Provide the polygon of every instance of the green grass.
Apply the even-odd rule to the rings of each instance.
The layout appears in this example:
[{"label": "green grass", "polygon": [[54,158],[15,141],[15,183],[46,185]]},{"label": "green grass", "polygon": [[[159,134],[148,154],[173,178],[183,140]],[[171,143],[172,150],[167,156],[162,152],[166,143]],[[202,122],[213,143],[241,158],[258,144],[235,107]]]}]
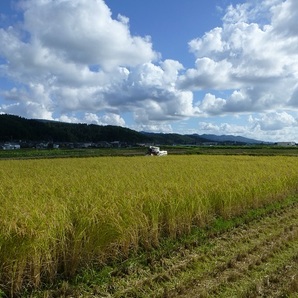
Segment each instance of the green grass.
[{"label": "green grass", "polygon": [[[133,147],[131,148],[98,148],[76,149],[68,149],[64,148],[60,149],[32,149],[10,150],[0,150],[0,159],[17,159],[40,158],[78,157],[87,157],[110,156],[141,156],[146,154],[148,148],[140,147]],[[263,156],[298,156],[298,146],[290,147],[274,146],[256,145],[251,146],[161,146],[163,150],[167,150],[170,155],[190,155],[194,154],[213,155],[240,155]]]},{"label": "green grass", "polygon": [[0,150],[0,159],[21,159],[44,158],[60,158],[67,157],[65,158],[75,157],[73,158],[82,157],[110,156],[118,156],[141,155],[145,155],[147,149],[141,148],[98,148],[100,149],[92,148],[85,149],[31,149],[9,150]]}]

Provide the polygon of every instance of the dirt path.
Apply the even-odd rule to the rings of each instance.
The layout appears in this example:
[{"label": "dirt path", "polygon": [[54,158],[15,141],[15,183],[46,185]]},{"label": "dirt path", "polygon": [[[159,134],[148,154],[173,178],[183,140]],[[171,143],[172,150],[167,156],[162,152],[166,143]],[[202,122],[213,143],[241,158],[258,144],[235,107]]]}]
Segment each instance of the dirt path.
[{"label": "dirt path", "polygon": [[203,244],[197,244],[184,247],[166,257],[156,260],[143,268],[131,266],[127,275],[120,280],[115,279],[113,293],[105,293],[107,297],[236,297],[298,297],[298,201],[290,206],[238,227],[220,235],[214,237]]}]

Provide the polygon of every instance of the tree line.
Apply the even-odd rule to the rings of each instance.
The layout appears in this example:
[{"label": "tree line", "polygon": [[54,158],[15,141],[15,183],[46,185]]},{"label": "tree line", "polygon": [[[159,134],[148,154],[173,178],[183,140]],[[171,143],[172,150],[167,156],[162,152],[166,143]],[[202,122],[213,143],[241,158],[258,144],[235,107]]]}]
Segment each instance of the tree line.
[{"label": "tree line", "polygon": [[102,125],[79,123],[68,123],[56,121],[33,119],[28,119],[18,116],[6,114],[0,114],[0,142],[19,141],[26,142],[30,141],[61,142],[103,142],[101,141],[112,142],[117,141],[129,144],[144,143],[151,143],[167,145],[180,144],[195,144],[208,141],[209,140],[197,135],[184,135],[173,133],[160,133],[138,132],[128,128],[118,126],[108,125],[104,126]]}]

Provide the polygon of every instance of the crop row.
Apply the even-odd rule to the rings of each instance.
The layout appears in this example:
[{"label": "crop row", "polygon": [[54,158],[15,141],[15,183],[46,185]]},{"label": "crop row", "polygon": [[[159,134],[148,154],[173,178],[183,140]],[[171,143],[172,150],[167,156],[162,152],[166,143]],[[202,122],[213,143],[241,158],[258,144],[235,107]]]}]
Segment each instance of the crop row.
[{"label": "crop row", "polygon": [[158,246],[161,238],[166,237],[175,238],[191,231],[192,226],[204,226],[218,216],[226,218],[238,215],[249,208],[255,208],[298,192],[298,159],[294,157],[209,156],[169,156],[161,158],[147,157],[116,157],[40,160],[0,160],[0,290],[13,296],[25,289],[37,288],[44,282],[53,282],[58,276],[71,277],[84,266],[93,265],[102,266],[109,261],[125,257],[139,249],[150,249]]}]

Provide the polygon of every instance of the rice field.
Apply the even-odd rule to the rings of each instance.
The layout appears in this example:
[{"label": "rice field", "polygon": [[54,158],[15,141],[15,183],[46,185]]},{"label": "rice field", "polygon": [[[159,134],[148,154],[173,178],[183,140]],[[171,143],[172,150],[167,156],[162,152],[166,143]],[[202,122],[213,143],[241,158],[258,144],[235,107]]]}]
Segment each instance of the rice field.
[{"label": "rice field", "polygon": [[174,239],[191,231],[193,226],[205,226],[217,217],[228,218],[242,214],[247,209],[256,208],[297,193],[298,187],[298,158],[277,156],[265,157],[239,156],[193,156],[139,157],[120,157],[74,158],[33,160],[0,160],[0,292],[13,296],[25,289],[39,288],[44,283],[50,283],[60,277],[68,278],[74,276],[81,268],[94,265],[100,266],[118,258],[125,258],[140,249],[150,249],[158,247],[160,240],[166,237]]}]

